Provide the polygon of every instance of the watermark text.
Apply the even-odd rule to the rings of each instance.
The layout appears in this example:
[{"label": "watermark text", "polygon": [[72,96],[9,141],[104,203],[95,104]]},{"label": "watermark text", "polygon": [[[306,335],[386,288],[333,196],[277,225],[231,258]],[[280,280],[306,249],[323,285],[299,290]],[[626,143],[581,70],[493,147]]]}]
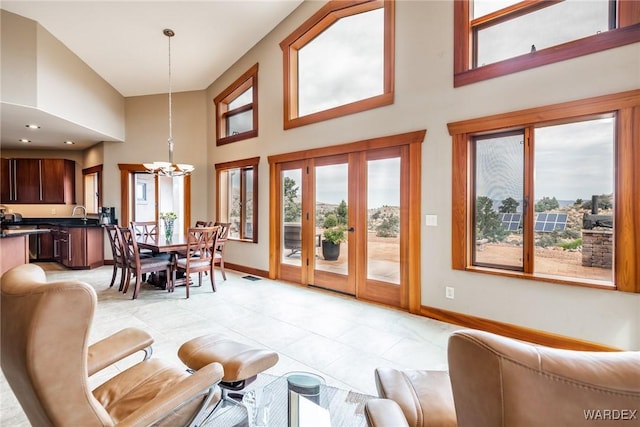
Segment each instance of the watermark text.
[{"label": "watermark text", "polygon": [[638,420],[638,411],[635,409],[587,409],[583,411],[585,419],[590,421],[603,420],[618,420],[623,421]]}]

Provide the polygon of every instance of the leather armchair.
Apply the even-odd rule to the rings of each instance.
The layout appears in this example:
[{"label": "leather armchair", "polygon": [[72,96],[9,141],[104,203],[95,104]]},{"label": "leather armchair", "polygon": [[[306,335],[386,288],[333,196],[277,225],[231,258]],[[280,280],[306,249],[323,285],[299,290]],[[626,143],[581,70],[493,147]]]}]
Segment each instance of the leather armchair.
[{"label": "leather armchair", "polygon": [[386,368],[377,369],[375,375],[380,398],[367,401],[365,411],[370,425],[374,427],[389,426],[441,426],[482,427],[505,426],[582,426],[586,425],[619,426],[622,421],[627,421],[626,425],[640,425],[640,352],[594,352],[563,350],[534,345],[482,331],[462,330],[453,333],[449,339],[448,348],[449,373],[438,371],[402,371]]},{"label": "leather armchair", "polygon": [[[70,280],[47,283],[44,271],[36,264],[25,264],[6,272],[1,279],[1,366],[8,383],[33,426],[139,426],[158,425],[175,426],[194,425],[202,421],[220,399],[221,394],[218,384],[223,376],[223,367],[218,363],[209,363],[192,373],[171,363],[149,358],[152,339],[146,332],[135,328],[127,328],[92,345],[87,345],[97,299],[94,289],[84,282]],[[121,372],[92,391],[88,383],[88,376],[115,362],[143,349],[148,353],[144,360]]]}]

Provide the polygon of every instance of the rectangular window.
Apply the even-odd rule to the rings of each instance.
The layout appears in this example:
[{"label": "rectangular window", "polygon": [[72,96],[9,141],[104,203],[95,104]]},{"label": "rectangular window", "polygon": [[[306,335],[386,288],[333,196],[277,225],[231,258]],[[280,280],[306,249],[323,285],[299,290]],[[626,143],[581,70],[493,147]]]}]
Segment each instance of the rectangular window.
[{"label": "rectangular window", "polygon": [[476,50],[476,59],[474,63],[474,68],[561,44],[570,41],[605,32],[611,29],[609,25],[615,25],[615,8],[611,11],[610,0],[595,0],[585,1],[567,0],[559,3],[553,3],[549,2],[549,6],[531,12],[523,15],[517,15],[510,19],[495,22],[490,20],[485,24],[474,26],[474,34]]},{"label": "rectangular window", "polygon": [[229,234],[229,239],[253,242],[257,244],[257,178],[256,180],[259,157],[249,159],[215,165],[218,186],[217,201],[217,215],[218,221],[231,223]]},{"label": "rectangular window", "polygon": [[459,86],[593,53],[640,41],[640,14],[637,2],[621,0],[572,0],[556,1],[463,0],[454,2],[454,86]]},{"label": "rectangular window", "polygon": [[614,287],[623,291],[640,292],[640,272],[637,261],[640,257],[637,239],[640,234],[640,176],[635,172],[640,156],[635,143],[640,136],[640,90],[628,92],[448,124],[453,139],[452,268],[553,282],[601,287]]},{"label": "rectangular window", "polygon": [[217,123],[216,140],[217,145],[221,145],[246,139],[258,136],[258,105],[257,84],[258,64],[256,64],[214,99],[216,110]]}]

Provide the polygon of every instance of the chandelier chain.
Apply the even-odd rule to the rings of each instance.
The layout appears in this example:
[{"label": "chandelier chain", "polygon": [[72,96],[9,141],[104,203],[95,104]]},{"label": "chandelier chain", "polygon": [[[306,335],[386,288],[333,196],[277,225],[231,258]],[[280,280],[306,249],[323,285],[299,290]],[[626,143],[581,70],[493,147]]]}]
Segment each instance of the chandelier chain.
[{"label": "chandelier chain", "polygon": [[171,43],[171,39],[175,34],[173,30],[169,29],[164,29],[163,33],[168,39],[168,103],[169,135],[168,139],[169,157],[169,162],[159,162],[155,161],[151,163],[143,163],[148,172],[157,175],[173,177],[188,175],[194,170],[194,166],[189,164],[175,164],[173,159],[174,149],[174,145],[172,123],[172,66]]}]

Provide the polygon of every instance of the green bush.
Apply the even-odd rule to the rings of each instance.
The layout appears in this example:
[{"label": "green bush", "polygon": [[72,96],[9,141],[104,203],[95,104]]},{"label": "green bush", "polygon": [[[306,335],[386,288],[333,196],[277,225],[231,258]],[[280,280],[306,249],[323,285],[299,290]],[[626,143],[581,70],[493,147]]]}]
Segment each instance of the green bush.
[{"label": "green bush", "polygon": [[583,240],[582,242],[582,238],[581,238],[568,242],[564,242],[557,245],[565,250],[573,250],[578,248],[582,246]]},{"label": "green bush", "polygon": [[338,220],[337,216],[333,213],[330,213],[326,215],[324,220],[323,227],[328,229],[334,227],[338,225]]},{"label": "green bush", "polygon": [[399,232],[399,218],[393,214],[387,217],[384,217],[380,225],[376,229],[376,237],[397,237]]}]

